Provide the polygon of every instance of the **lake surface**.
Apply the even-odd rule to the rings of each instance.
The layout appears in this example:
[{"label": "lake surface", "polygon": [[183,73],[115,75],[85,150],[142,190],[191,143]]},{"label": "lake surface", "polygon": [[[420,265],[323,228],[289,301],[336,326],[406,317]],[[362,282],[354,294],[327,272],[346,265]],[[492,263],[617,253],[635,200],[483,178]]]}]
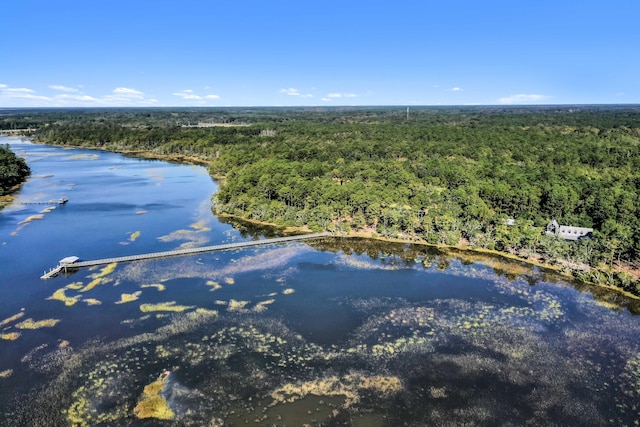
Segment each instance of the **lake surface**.
[{"label": "lake surface", "polygon": [[[640,421],[640,331],[637,302],[602,289],[595,292],[550,273],[515,262],[464,253],[443,253],[427,247],[335,238],[83,269],[45,281],[38,278],[62,258],[73,254],[84,260],[264,238],[262,231],[222,222],[212,216],[210,198],[216,187],[204,168],[130,158],[114,153],[36,145],[15,138],[0,138],[28,161],[33,173],[14,203],[0,212],[0,425],[196,425],[351,425],[356,426],[441,425],[637,425]],[[60,196],[70,199],[64,206],[54,203]]]}]

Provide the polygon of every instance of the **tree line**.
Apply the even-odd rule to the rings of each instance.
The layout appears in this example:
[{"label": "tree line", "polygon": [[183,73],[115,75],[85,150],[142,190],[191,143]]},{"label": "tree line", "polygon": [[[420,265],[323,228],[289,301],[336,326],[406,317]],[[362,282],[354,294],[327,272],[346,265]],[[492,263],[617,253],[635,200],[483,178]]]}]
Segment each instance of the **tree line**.
[{"label": "tree line", "polygon": [[25,181],[30,174],[30,169],[23,158],[17,156],[10,148],[8,144],[0,145],[0,195],[6,195],[13,191],[15,187]]},{"label": "tree line", "polygon": [[[283,225],[306,226],[315,230],[328,230],[442,244],[492,249],[573,267],[580,279],[613,284],[638,294],[637,282],[619,267],[637,269],[640,254],[640,108],[629,106],[605,106],[601,107],[528,107],[412,108],[407,121],[405,108],[196,109],[192,110],[149,109],[54,112],[55,118],[42,111],[35,138],[48,143],[101,147],[117,151],[142,150],[163,155],[188,155],[209,161],[211,174],[224,178],[214,199],[214,212]],[[570,242],[542,233],[546,224],[553,219],[562,224],[594,228],[594,238]],[[594,271],[579,266],[599,267]]]}]

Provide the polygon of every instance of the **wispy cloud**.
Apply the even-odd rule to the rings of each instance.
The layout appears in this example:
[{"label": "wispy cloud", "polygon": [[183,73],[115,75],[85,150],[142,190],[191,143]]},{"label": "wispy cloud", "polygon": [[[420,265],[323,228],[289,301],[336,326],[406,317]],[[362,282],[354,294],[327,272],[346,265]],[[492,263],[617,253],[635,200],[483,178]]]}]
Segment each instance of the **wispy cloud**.
[{"label": "wispy cloud", "polygon": [[544,95],[538,94],[517,94],[497,99],[500,104],[533,104],[548,100],[552,97]]},{"label": "wispy cloud", "polygon": [[138,90],[130,88],[123,87],[119,87],[113,90],[114,97],[115,96],[127,98],[135,98],[140,99],[144,97],[144,93]]},{"label": "wispy cloud", "polygon": [[298,89],[294,88],[284,88],[280,89],[279,93],[285,94],[289,96],[295,96],[303,98],[311,98],[314,96],[311,94],[305,94],[301,93]]},{"label": "wispy cloud", "polygon": [[322,99],[339,98],[354,98],[358,96],[357,94],[351,93],[330,93],[324,98]]},{"label": "wispy cloud", "polygon": [[35,93],[35,91],[31,89],[27,88],[8,88],[4,89],[5,94],[6,93],[14,94],[12,93],[18,94]]},{"label": "wispy cloud", "polygon": [[300,94],[300,92],[295,88],[283,88],[278,92],[291,96],[299,96]]},{"label": "wispy cloud", "polygon": [[50,85],[49,88],[57,91],[68,92],[79,92],[79,90],[74,88],[68,87],[61,85]]},{"label": "wispy cloud", "polygon": [[463,90],[463,89],[457,86],[450,88],[449,91],[454,92],[462,92]]},{"label": "wispy cloud", "polygon": [[56,95],[55,99],[58,100],[67,100],[85,102],[99,102],[101,101],[97,98],[91,96],[80,94],[69,94],[65,93],[65,94]]},{"label": "wispy cloud", "polygon": [[187,89],[178,92],[174,92],[173,95],[181,98],[184,100],[198,101],[203,102],[206,100],[215,100],[220,99],[220,96],[215,94],[199,95],[195,93],[192,89]]},{"label": "wispy cloud", "polygon": [[101,96],[95,96],[89,95],[76,88],[59,85],[49,85],[48,88],[55,91],[52,95],[46,96],[38,94],[35,90],[23,87],[19,87],[13,88],[3,84],[0,87],[0,105],[8,105],[18,107],[51,107],[80,105],[91,106],[141,106],[158,105],[158,100],[152,98],[148,98],[142,91],[132,88],[124,87],[118,87],[114,89],[109,93]]},{"label": "wispy cloud", "polygon": [[41,101],[49,101],[52,99],[45,96],[37,95],[35,91],[31,89],[27,88],[11,88],[3,84],[0,88],[0,99],[9,99],[15,102],[20,102],[20,100]]}]

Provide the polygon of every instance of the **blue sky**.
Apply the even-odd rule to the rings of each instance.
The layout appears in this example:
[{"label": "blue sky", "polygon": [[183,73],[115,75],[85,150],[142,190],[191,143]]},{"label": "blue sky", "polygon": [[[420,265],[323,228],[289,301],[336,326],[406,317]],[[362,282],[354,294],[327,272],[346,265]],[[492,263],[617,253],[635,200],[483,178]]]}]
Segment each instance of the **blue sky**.
[{"label": "blue sky", "polygon": [[241,106],[549,104],[640,103],[640,0],[509,0],[336,1],[200,0],[163,1],[8,0],[0,8],[0,107],[94,106]]}]

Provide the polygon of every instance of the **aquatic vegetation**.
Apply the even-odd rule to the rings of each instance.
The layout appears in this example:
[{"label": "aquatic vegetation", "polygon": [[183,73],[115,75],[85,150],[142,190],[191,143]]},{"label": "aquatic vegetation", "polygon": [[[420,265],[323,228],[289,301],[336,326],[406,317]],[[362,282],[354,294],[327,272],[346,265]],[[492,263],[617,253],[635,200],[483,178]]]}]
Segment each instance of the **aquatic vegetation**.
[{"label": "aquatic vegetation", "polygon": [[254,306],[252,310],[257,313],[261,313],[267,310],[267,306],[274,303],[276,299],[271,299],[260,302],[259,302]]},{"label": "aquatic vegetation", "polygon": [[101,305],[102,303],[102,302],[96,299],[90,298],[89,298],[81,300],[84,302],[88,305],[91,306]]},{"label": "aquatic vegetation", "polygon": [[138,210],[140,211],[136,211],[136,215],[142,215],[148,213],[148,211],[144,210]]},{"label": "aquatic vegetation", "polygon": [[0,371],[0,379],[2,378],[6,378],[10,377],[13,373],[13,371],[12,369],[8,369],[6,370]]},{"label": "aquatic vegetation", "polygon": [[195,230],[202,232],[207,232],[211,231],[211,228],[207,226],[207,225],[206,221],[202,220],[197,222],[190,225],[190,227],[194,229]]},{"label": "aquatic vegetation", "polygon": [[84,286],[82,282],[75,282],[66,286],[65,289],[78,290],[82,289]]},{"label": "aquatic vegetation", "polygon": [[89,275],[88,277],[94,279],[83,288],[78,291],[81,292],[86,292],[91,290],[100,285],[109,283],[114,280],[106,277],[114,272],[117,266],[117,263],[112,263],[102,268],[99,272]]},{"label": "aquatic vegetation", "polygon": [[155,312],[159,311],[180,312],[186,311],[194,308],[194,306],[177,305],[175,301],[162,303],[154,304],[144,304],[140,305],[140,310],[143,312]]},{"label": "aquatic vegetation", "polygon": [[165,398],[160,395],[166,384],[166,376],[160,376],[157,380],[146,386],[144,388],[143,394],[139,402],[133,410],[134,415],[138,418],[142,419],[149,418],[154,418],[166,420],[174,419],[175,415],[174,412],[170,409]]},{"label": "aquatic vegetation", "polygon": [[140,231],[136,231],[130,234],[129,239],[131,242],[137,241],[136,240],[140,237],[141,233]]},{"label": "aquatic vegetation", "polygon": [[55,300],[63,302],[67,306],[72,306],[77,303],[80,299],[80,296],[70,297],[65,294],[66,287],[56,290],[49,298],[48,296],[47,300]]},{"label": "aquatic vegetation", "polygon": [[63,160],[67,161],[80,160],[95,160],[99,159],[99,155],[98,154],[88,153],[79,153],[81,154],[77,154],[67,157]]},{"label": "aquatic vegetation", "polygon": [[159,291],[164,291],[166,288],[166,286],[162,284],[144,284],[140,286],[142,287],[140,288],[155,288]]},{"label": "aquatic vegetation", "polygon": [[293,294],[295,291],[295,290],[291,288],[287,288],[282,291],[282,294],[287,295]]},{"label": "aquatic vegetation", "polygon": [[19,225],[22,224],[26,224],[33,221],[37,220],[41,220],[44,219],[44,214],[35,214],[28,217],[24,220],[18,223]]},{"label": "aquatic vegetation", "polygon": [[228,277],[224,278],[224,280],[225,284],[230,285],[231,285],[235,284],[235,280],[234,279],[230,277]]},{"label": "aquatic vegetation", "polygon": [[309,395],[324,396],[344,396],[345,400],[345,407],[350,407],[357,403],[361,398],[360,391],[364,389],[386,396],[401,391],[402,387],[402,383],[398,377],[377,375],[369,376],[359,373],[352,372],[342,377],[332,376],[299,383],[289,383],[279,387],[270,393],[270,397],[274,400],[271,405],[284,402],[293,402]]},{"label": "aquatic vegetation", "polygon": [[22,335],[18,332],[11,332],[9,333],[0,333],[0,339],[4,340],[8,340],[12,341],[17,339]]},{"label": "aquatic vegetation", "polygon": [[119,301],[115,302],[115,304],[122,304],[132,302],[138,300],[139,298],[142,293],[142,291],[137,291],[130,294],[125,293],[121,294],[121,297]]},{"label": "aquatic vegetation", "polygon": [[198,263],[196,257],[188,257],[173,259],[169,262],[164,262],[160,260],[153,262],[142,262],[128,263],[116,272],[116,277],[125,280],[141,282],[161,282],[168,279],[183,278],[200,278],[204,280],[222,280],[227,277],[247,272],[274,269],[285,265],[294,257],[312,251],[310,247],[303,245],[288,245],[283,247],[271,248],[265,252],[263,248],[255,248],[243,250],[242,252],[258,252],[257,255],[244,256],[233,263],[223,266],[212,263]]},{"label": "aquatic vegetation", "polygon": [[232,299],[231,299],[228,304],[228,311],[233,312],[246,312],[245,307],[251,301],[239,301]]},{"label": "aquatic vegetation", "polygon": [[16,324],[15,327],[19,329],[38,329],[46,327],[53,327],[60,322],[60,319],[48,319],[37,321],[32,320],[34,319],[29,318],[20,323]]},{"label": "aquatic vegetation", "polygon": [[0,327],[6,326],[8,324],[16,321],[23,317],[25,315],[24,311],[22,311],[1,321],[0,322]]},{"label": "aquatic vegetation", "polygon": [[95,279],[102,278],[114,272],[118,264],[119,263],[115,262],[110,264],[109,264],[100,270],[100,272],[91,275],[88,277]]},{"label": "aquatic vegetation", "polygon": [[209,280],[206,283],[207,286],[211,286],[212,287],[211,291],[215,291],[221,289],[222,287],[218,282]]},{"label": "aquatic vegetation", "polygon": [[100,285],[109,283],[113,281],[112,279],[103,277],[98,277],[94,279],[81,289],[80,288],[79,292],[86,292],[91,290]]}]

